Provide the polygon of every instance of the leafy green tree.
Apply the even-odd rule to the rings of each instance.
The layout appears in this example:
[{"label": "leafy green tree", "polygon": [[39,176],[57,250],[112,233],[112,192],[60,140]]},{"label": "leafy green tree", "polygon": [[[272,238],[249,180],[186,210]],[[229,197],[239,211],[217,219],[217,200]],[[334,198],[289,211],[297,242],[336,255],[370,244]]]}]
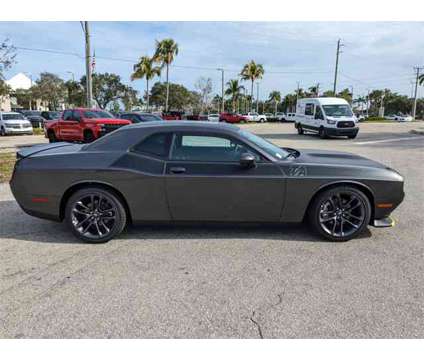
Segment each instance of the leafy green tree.
[{"label": "leafy green tree", "polygon": [[345,88],[337,94],[337,98],[338,97],[345,99],[347,102],[351,103],[352,101],[352,95],[351,91],[347,88]]},{"label": "leafy green tree", "polygon": [[254,60],[251,60],[249,63],[245,64],[240,74],[242,79],[247,81],[250,80],[251,82],[251,94],[250,109],[252,109],[253,89],[254,85],[254,81],[262,78],[264,74],[264,70],[263,65],[259,64],[256,64]]},{"label": "leafy green tree", "polygon": [[240,85],[238,80],[236,79],[232,79],[226,83],[227,87],[225,91],[225,95],[230,96],[232,104],[232,109],[234,113],[236,110],[236,103],[239,99],[241,95],[241,93],[244,89],[244,86]]},{"label": "leafy green tree", "polygon": [[281,93],[278,91],[272,91],[269,96],[269,100],[274,102],[275,104],[275,109],[274,113],[277,113],[278,107],[278,105],[281,101]]},{"label": "leafy green tree", "polygon": [[32,109],[33,102],[34,98],[34,92],[32,87],[28,89],[16,89],[16,90],[12,92],[13,97],[16,98],[17,105],[18,105],[26,109]]},{"label": "leafy green tree", "polygon": [[147,56],[142,56],[138,63],[134,65],[134,71],[131,76],[131,80],[146,78],[146,107],[149,112],[149,95],[150,97],[149,88],[149,80],[153,79],[155,76],[159,76],[161,72],[161,68],[154,65],[154,59]]},{"label": "leafy green tree", "polygon": [[129,86],[125,86],[125,88],[122,95],[121,100],[124,106],[126,112],[127,111],[131,111],[134,106],[136,106],[141,105],[141,101],[142,100],[137,97],[138,94],[136,90]]},{"label": "leafy green tree", "polygon": [[165,111],[168,111],[169,107],[169,66],[173,61],[176,55],[178,55],[178,44],[172,39],[168,38],[160,41],[156,41],[156,49],[155,53],[153,57],[154,61],[160,63],[162,67],[166,66],[166,88],[165,107]]},{"label": "leafy green tree", "polygon": [[196,99],[194,98],[193,93],[183,86],[178,84],[169,83],[168,85],[158,82],[156,82],[153,86],[151,90],[150,102],[155,106],[159,107],[163,104],[166,98],[167,94],[167,89],[169,89],[169,101],[168,105],[170,110],[183,110],[188,107],[192,107],[196,104]]},{"label": "leafy green tree", "polygon": [[66,101],[69,107],[83,107],[85,103],[85,90],[81,83],[77,81],[71,80],[69,80],[65,82],[66,93],[67,93],[66,97]]},{"label": "leafy green tree", "polygon": [[58,76],[52,73],[46,72],[42,72],[39,79],[35,81],[35,85],[31,88],[32,92],[33,98],[42,100],[48,103],[49,110],[59,110],[59,104],[65,100],[66,94],[66,89],[64,81]]},{"label": "leafy green tree", "polygon": [[[111,101],[120,100],[125,96],[126,89],[126,85],[121,82],[120,76],[112,73],[94,73],[92,77],[92,81],[93,97],[97,103],[100,108],[105,109]],[[85,88],[86,81],[86,77],[84,75],[81,79],[81,85]]]},{"label": "leafy green tree", "polygon": [[335,95],[333,91],[332,90],[329,90],[325,91],[322,93],[322,97],[334,97]]}]

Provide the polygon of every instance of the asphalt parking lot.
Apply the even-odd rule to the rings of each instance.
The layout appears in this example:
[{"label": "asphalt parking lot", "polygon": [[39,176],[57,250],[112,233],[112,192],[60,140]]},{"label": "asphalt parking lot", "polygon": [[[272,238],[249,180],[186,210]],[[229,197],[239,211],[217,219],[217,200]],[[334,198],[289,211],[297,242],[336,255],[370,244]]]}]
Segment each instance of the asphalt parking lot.
[{"label": "asphalt parking lot", "polygon": [[[295,134],[292,124],[253,124],[244,126],[280,145],[297,148],[323,148],[356,153],[384,163],[398,170],[405,178],[405,200],[393,214],[398,225],[389,229],[370,229],[362,237],[343,243],[326,242],[314,236],[303,226],[246,227],[234,226],[162,227],[154,226],[129,228],[121,237],[106,244],[90,245],[78,242],[63,225],[30,217],[21,211],[14,200],[7,184],[0,184],[0,337],[5,338],[319,338],[424,338],[424,136],[410,133],[412,129],[424,128],[419,123],[406,124],[363,124],[356,140],[336,139],[322,140],[315,136]],[[0,137],[0,150],[6,151],[29,143],[46,141],[43,137],[9,137],[5,143]]]}]

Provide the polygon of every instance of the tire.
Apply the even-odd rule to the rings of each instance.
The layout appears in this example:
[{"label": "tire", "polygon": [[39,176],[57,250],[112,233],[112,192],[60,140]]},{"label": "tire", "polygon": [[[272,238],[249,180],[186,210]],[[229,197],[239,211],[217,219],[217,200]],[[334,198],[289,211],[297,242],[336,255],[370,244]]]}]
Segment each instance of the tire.
[{"label": "tire", "polygon": [[327,137],[327,135],[325,129],[322,127],[320,127],[319,131],[319,135],[321,139],[326,139]]},{"label": "tire", "polygon": [[303,135],[304,133],[304,131],[301,124],[300,123],[296,125],[297,130],[299,135]]},{"label": "tire", "polygon": [[127,219],[125,208],[120,198],[115,192],[98,187],[88,187],[77,191],[71,196],[67,202],[65,210],[65,221],[75,236],[82,241],[90,243],[102,243],[107,242],[122,232],[126,225]]},{"label": "tire", "polygon": [[338,186],[319,193],[312,202],[308,210],[308,214],[309,222],[315,232],[322,237],[332,241],[347,241],[361,234],[370,222],[371,214],[371,206],[368,197],[361,191],[355,187],[347,186]]},{"label": "tire", "polygon": [[90,131],[85,131],[84,134],[84,142],[86,143],[90,143],[94,141],[95,139],[94,134]]},{"label": "tire", "polygon": [[7,135],[5,130],[3,126],[2,126],[0,130],[0,136],[6,136]]},{"label": "tire", "polygon": [[348,138],[351,139],[355,139],[357,135],[358,134],[353,134],[355,135],[348,135]]},{"label": "tire", "polygon": [[55,135],[54,131],[50,130],[52,131],[48,131],[47,136],[48,134],[49,143],[53,143],[57,142],[57,139]]}]

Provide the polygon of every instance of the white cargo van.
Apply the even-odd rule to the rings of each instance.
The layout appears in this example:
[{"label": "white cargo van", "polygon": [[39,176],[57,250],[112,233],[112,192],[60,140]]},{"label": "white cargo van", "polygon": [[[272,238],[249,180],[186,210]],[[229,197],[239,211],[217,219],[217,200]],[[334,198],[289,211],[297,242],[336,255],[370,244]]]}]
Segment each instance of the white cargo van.
[{"label": "white cargo van", "polygon": [[351,139],[355,138],[359,130],[358,122],[350,107],[349,103],[345,100],[341,98],[329,97],[324,97],[320,98],[309,98],[299,99],[296,106],[295,127],[300,135],[307,131],[318,133],[322,139],[330,136],[346,136]]}]

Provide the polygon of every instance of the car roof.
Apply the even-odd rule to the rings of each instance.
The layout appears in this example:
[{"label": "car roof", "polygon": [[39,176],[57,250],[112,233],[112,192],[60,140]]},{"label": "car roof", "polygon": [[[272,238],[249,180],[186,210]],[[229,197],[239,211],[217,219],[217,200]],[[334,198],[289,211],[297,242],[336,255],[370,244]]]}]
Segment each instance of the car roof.
[{"label": "car roof", "polygon": [[237,132],[239,129],[238,127],[231,124],[223,123],[218,123],[203,121],[179,121],[171,121],[157,122],[139,123],[125,126],[120,129],[139,128],[158,128],[162,129],[185,130],[199,130],[203,129],[212,130],[221,130],[233,132]]}]

